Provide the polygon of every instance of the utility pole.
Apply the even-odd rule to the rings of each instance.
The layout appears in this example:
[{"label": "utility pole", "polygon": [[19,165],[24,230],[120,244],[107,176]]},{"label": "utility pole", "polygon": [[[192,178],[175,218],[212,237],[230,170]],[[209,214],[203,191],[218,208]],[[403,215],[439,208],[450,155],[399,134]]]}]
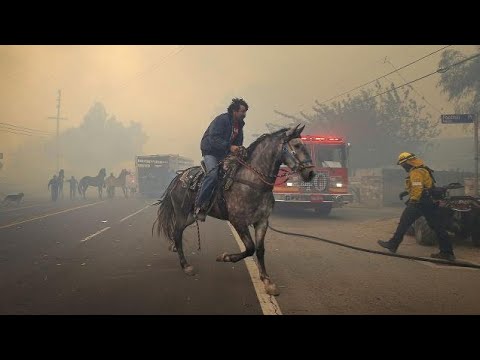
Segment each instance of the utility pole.
[{"label": "utility pole", "polygon": [[476,115],[474,121],[474,145],[475,149],[474,150],[475,158],[474,156],[475,162],[475,169],[474,196],[478,196],[479,195],[478,191],[479,173],[479,141],[478,137],[479,123],[478,115]]},{"label": "utility pole", "polygon": [[441,114],[441,123],[445,124],[474,123],[474,155],[475,175],[473,187],[474,196],[479,196],[478,190],[479,190],[478,184],[479,178],[479,142],[478,135],[479,125],[478,114],[473,113],[471,114]]},{"label": "utility pole", "polygon": [[59,141],[59,121],[62,120],[66,120],[66,118],[61,118],[60,116],[61,96],[61,90],[58,90],[57,105],[56,104],[57,111],[57,113],[56,117],[50,117],[47,119],[56,119],[56,170],[58,173],[59,169],[60,146]]}]

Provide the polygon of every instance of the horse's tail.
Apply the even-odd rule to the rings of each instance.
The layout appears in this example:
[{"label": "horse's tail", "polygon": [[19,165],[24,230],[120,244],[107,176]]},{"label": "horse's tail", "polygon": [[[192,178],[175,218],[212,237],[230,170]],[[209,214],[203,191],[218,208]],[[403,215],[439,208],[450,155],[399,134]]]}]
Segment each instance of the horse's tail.
[{"label": "horse's tail", "polygon": [[169,240],[174,241],[175,222],[175,213],[171,193],[180,175],[177,175],[171,182],[165,191],[162,199],[152,205],[160,205],[157,212],[157,218],[154,223],[152,227],[152,236],[155,223],[157,226],[157,233],[158,237],[162,232]]}]

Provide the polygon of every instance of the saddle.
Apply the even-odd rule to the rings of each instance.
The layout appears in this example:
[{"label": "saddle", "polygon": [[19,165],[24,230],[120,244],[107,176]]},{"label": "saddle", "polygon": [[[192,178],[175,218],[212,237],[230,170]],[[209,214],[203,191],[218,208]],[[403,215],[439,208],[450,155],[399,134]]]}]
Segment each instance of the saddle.
[{"label": "saddle", "polygon": [[[207,214],[216,202],[223,214],[228,214],[224,193],[224,192],[229,190],[234,182],[235,176],[241,164],[236,160],[234,155],[232,153],[226,157],[218,171],[218,181],[217,186],[209,204]],[[204,178],[207,172],[205,164],[202,159],[201,166],[192,167],[182,171],[178,171],[181,175],[179,179],[183,188],[193,191],[198,193]],[[245,160],[246,154],[244,147],[239,155]]]},{"label": "saddle", "polygon": [[180,175],[180,180],[182,188],[187,188],[192,191],[198,191],[200,187],[202,178],[203,179],[205,172],[201,166],[192,167],[187,169],[183,171],[181,177]]},{"label": "saddle", "polygon": [[[234,179],[241,164],[236,159],[234,154],[229,154],[224,160],[218,174],[219,181],[218,184],[218,188],[223,188],[223,190],[228,191],[234,182]],[[180,180],[183,188],[187,188],[192,191],[198,191],[201,185],[203,179],[207,172],[206,167],[203,160],[201,162],[201,166],[195,166],[179,172],[181,175]],[[239,155],[242,159],[246,159],[246,151],[241,151]]]}]

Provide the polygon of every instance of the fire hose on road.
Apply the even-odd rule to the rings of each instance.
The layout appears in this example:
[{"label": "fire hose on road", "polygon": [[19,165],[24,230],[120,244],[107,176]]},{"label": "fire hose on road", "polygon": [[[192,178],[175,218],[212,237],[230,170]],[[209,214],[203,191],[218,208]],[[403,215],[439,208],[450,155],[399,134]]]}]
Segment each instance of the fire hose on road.
[{"label": "fire hose on road", "polygon": [[310,235],[303,234],[279,230],[274,228],[269,224],[268,227],[273,231],[285,235],[303,237],[325,242],[331,244],[363,252],[377,254],[387,256],[421,261],[461,267],[480,269],[480,265],[475,264],[464,261],[448,261],[446,260],[429,258],[389,253],[382,251],[372,250],[350,245],[345,244],[331,240],[326,239]]},{"label": "fire hose on road", "polygon": [[[449,261],[445,260],[414,256],[397,254],[363,248],[338,242],[315,236],[298,233],[284,231],[273,228],[269,223],[268,228],[275,232],[286,235],[293,236],[303,237],[316,240],[343,247],[358,251],[375,254],[386,256],[401,258],[426,262],[435,263],[446,265],[469,268],[480,269],[480,265],[464,261]],[[198,243],[198,250],[201,251],[200,241],[200,237],[199,226],[197,221],[195,221],[197,229]],[[151,206],[158,205],[158,202],[151,204]],[[153,235],[153,226],[152,228],[152,237]]]}]

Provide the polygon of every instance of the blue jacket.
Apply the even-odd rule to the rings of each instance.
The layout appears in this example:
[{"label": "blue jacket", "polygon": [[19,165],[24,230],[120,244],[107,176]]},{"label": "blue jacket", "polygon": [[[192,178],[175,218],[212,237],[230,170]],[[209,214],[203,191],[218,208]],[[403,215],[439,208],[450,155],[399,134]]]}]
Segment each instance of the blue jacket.
[{"label": "blue jacket", "polygon": [[209,125],[202,138],[200,147],[201,147],[202,156],[209,155],[215,156],[219,160],[223,159],[229,153],[231,145],[243,146],[243,128],[245,123],[242,119],[239,123],[239,133],[235,140],[231,143],[231,139],[233,128],[233,119],[227,112],[216,117]]}]

